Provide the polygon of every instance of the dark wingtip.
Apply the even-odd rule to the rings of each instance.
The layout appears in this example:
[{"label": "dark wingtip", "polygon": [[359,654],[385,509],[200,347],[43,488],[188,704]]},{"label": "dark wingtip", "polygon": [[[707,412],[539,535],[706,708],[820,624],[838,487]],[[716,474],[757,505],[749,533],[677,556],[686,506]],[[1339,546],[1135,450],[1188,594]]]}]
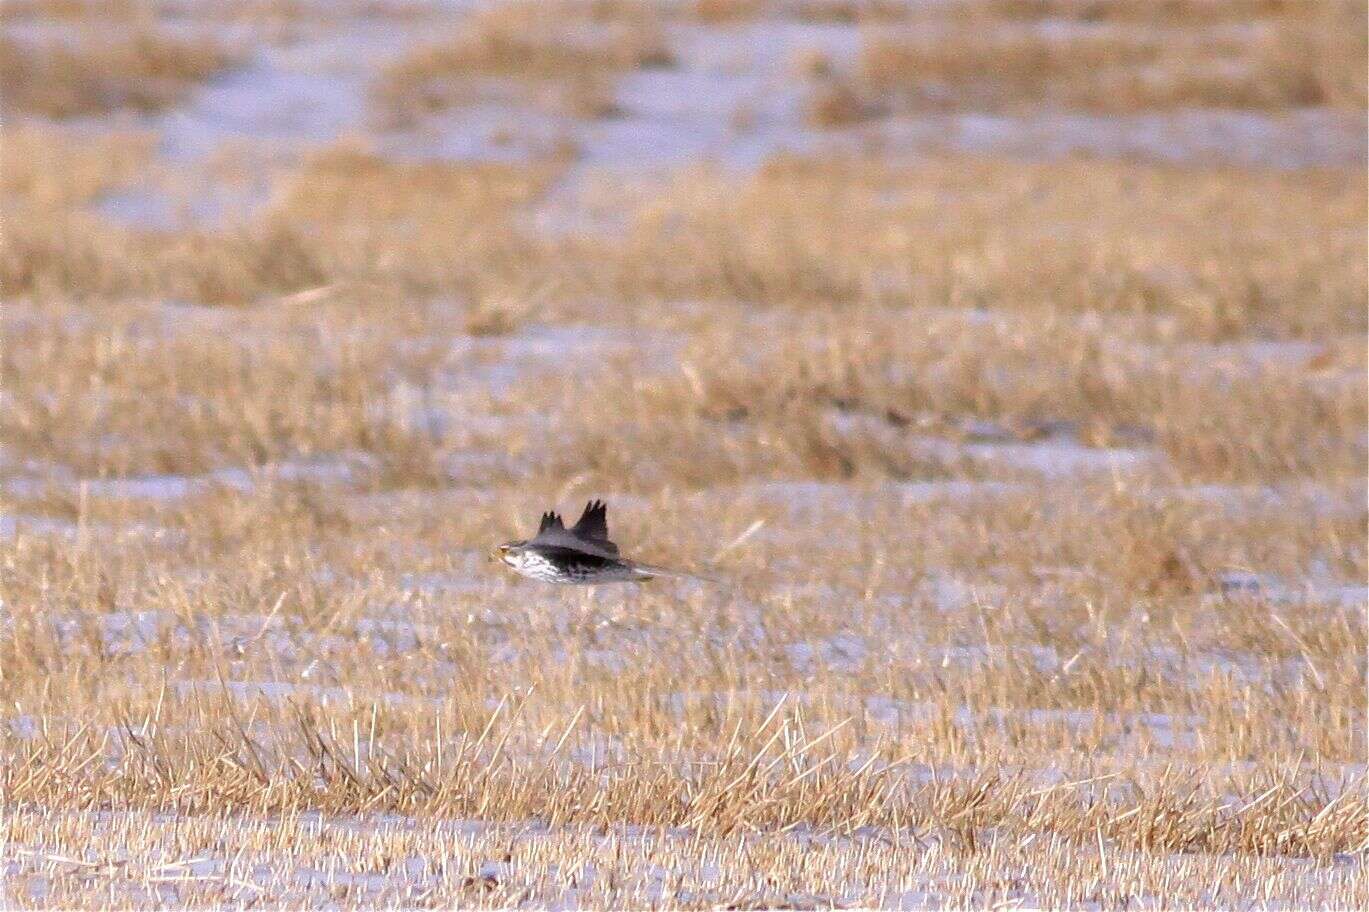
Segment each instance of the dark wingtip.
[{"label": "dark wingtip", "polygon": [[555,511],[547,511],[542,514],[538,530],[539,534],[550,528],[554,528],[563,527],[563,522],[560,516]]},{"label": "dark wingtip", "polygon": [[583,513],[572,530],[573,533],[583,538],[604,542],[608,542],[608,534],[606,516],[606,504],[601,498],[588,501]]}]

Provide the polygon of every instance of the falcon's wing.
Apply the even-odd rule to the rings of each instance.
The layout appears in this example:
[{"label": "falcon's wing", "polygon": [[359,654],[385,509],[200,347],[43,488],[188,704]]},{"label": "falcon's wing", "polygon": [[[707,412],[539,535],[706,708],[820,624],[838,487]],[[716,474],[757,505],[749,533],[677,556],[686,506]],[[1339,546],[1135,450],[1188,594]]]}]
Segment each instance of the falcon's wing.
[{"label": "falcon's wing", "polygon": [[602,500],[592,500],[587,505],[581,517],[569,532],[573,535],[616,554],[618,550],[616,545],[609,540],[606,516],[607,506]]},{"label": "falcon's wing", "polygon": [[[585,514],[573,529],[566,529],[560,515],[554,512],[547,512],[542,515],[537,534],[528,543],[571,549],[583,553],[608,558],[616,557],[618,552],[617,546],[607,539],[607,530],[604,505],[598,504],[598,510],[587,509]],[[598,535],[586,534],[587,530]]]}]

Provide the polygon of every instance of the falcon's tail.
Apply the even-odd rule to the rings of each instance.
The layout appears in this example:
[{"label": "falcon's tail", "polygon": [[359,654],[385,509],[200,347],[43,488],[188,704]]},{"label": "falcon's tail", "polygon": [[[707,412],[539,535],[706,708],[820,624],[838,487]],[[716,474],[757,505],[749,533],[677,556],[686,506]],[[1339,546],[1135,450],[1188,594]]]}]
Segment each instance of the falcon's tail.
[{"label": "falcon's tail", "polygon": [[710,574],[683,571],[640,562],[634,561],[631,564],[632,569],[640,575],[640,579],[663,578],[668,578],[711,583],[718,583],[722,582],[721,578]]}]

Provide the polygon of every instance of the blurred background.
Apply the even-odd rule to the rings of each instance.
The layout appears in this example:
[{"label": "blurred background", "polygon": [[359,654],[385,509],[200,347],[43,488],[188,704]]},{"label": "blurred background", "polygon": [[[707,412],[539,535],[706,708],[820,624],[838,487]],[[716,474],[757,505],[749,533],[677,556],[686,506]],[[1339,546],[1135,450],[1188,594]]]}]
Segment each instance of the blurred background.
[{"label": "blurred background", "polygon": [[[1369,907],[1369,805],[1364,802],[1366,542],[1366,8],[1363,0],[515,0],[483,3],[430,0],[4,0],[0,17],[0,792],[0,865],[13,896],[35,905],[282,903],[745,905],[1243,905]],[[624,551],[651,562],[719,572],[729,583],[566,594],[502,575],[488,548],[601,495]],[[340,853],[304,821],[340,815],[359,840]],[[649,865],[618,841],[627,827],[656,828]],[[195,876],[168,886],[165,864],[193,855]]]},{"label": "blurred background", "polygon": [[544,232],[604,227],[586,195],[601,181],[613,189],[597,202],[622,214],[631,210],[622,190],[695,164],[743,176],[784,154],[826,157],[860,154],[902,163],[927,154],[989,154],[1038,161],[1081,155],[1182,165],[1348,166],[1364,161],[1364,6],[1351,0],[986,0],[758,2],[335,2],[13,2],[5,4],[3,59],[5,119],[12,125],[63,125],[68,136],[151,143],[142,173],[102,193],[94,209],[116,223],[146,229],[219,226],[260,212],[294,167],[325,150],[364,152],[392,162],[493,162],[541,168],[554,177],[525,214]]}]

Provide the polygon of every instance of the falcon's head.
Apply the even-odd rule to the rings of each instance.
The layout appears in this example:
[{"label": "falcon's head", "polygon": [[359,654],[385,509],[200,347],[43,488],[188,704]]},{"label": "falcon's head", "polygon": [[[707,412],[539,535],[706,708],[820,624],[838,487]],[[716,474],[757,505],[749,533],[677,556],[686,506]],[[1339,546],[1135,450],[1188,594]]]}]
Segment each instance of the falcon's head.
[{"label": "falcon's head", "polygon": [[526,540],[513,540],[499,545],[492,556],[508,564],[513,565],[517,564],[517,558],[528,543]]}]

